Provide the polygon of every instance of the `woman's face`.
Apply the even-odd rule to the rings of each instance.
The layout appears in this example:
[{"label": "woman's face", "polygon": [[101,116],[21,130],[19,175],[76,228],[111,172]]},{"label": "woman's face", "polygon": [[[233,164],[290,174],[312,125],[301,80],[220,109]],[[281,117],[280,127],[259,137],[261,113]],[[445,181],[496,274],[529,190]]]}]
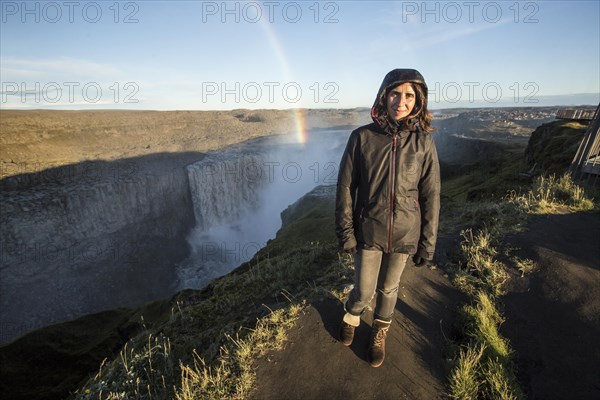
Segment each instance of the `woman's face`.
[{"label": "woman's face", "polygon": [[387,103],[387,111],[389,116],[397,121],[409,116],[415,106],[416,98],[416,94],[411,83],[407,82],[390,89],[386,97]]}]

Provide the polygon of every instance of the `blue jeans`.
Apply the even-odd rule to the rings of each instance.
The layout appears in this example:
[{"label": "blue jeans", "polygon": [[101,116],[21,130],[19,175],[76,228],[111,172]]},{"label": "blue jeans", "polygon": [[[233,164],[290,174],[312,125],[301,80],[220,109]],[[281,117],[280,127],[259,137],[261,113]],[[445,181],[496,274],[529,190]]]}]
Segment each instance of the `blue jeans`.
[{"label": "blue jeans", "polygon": [[353,289],[350,293],[345,305],[345,311],[353,315],[361,315],[370,303],[376,291],[377,297],[374,313],[375,318],[390,322],[396,304],[400,279],[408,258],[408,254],[400,253],[386,253],[376,250],[358,249],[354,256],[355,276],[355,284]]}]

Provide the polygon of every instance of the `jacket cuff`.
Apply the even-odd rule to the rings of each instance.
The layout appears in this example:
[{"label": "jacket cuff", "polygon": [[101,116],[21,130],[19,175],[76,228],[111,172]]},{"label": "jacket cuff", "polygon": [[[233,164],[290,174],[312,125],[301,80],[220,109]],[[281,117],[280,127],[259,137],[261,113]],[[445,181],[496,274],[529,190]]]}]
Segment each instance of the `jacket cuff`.
[{"label": "jacket cuff", "polygon": [[425,249],[426,248],[419,247],[416,254],[417,255],[423,259],[425,260],[432,261],[434,256],[434,252],[430,252]]},{"label": "jacket cuff", "polygon": [[348,240],[340,242],[340,247],[342,250],[346,250],[350,249],[354,247],[357,247],[357,242],[353,235],[352,237],[348,238]]}]

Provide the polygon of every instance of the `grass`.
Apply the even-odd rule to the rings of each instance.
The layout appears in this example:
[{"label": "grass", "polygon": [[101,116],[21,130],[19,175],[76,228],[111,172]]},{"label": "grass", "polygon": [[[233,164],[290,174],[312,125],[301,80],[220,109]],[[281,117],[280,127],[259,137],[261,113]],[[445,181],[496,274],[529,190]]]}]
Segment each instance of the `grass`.
[{"label": "grass", "polygon": [[464,240],[460,247],[464,258],[464,263],[459,264],[458,271],[461,273],[457,276],[468,276],[470,277],[466,285],[457,283],[457,287],[462,288],[464,292],[471,294],[483,288],[487,292],[495,296],[499,296],[505,293],[505,285],[509,278],[509,275],[501,262],[497,260],[497,250],[492,244],[493,238],[487,229],[482,230],[475,233],[470,229],[462,233]]},{"label": "grass", "polygon": [[556,174],[560,174],[568,168],[574,157],[588,126],[588,122],[563,120],[557,120],[537,127],[532,134],[526,154],[536,162],[536,170],[541,172],[546,175]]},{"label": "grass", "polygon": [[[554,175],[544,176],[540,176],[536,178],[531,188],[527,193],[521,194],[512,193],[509,199],[526,212],[532,214],[551,214],[564,211],[574,212],[581,211],[596,211],[599,209],[597,200],[587,195],[583,187],[576,184],[572,181],[569,174],[564,174],[558,177]],[[591,193],[594,189],[588,189]]]},{"label": "grass", "polygon": [[[464,346],[460,348],[457,363],[450,376],[450,386],[451,398],[458,399],[514,399],[525,398],[518,385],[505,358],[490,356],[491,350],[485,344],[481,343],[470,346]],[[491,336],[485,338],[499,343],[503,343],[501,338],[492,327]],[[477,311],[478,314],[484,315],[485,311]]]},{"label": "grass", "polygon": [[[244,264],[231,274],[216,280],[201,294],[188,294],[176,302],[167,321],[152,325],[126,344],[118,356],[109,361],[71,397],[78,399],[223,399],[240,399],[248,397],[254,385],[255,360],[269,351],[281,349],[285,344],[286,334],[311,299],[327,296],[343,301],[346,295],[344,287],[353,280],[351,256],[338,253],[332,228],[315,230],[315,226],[333,226],[330,202],[316,202],[313,207],[294,216],[278,235],[249,262]],[[514,355],[507,340],[499,332],[504,318],[499,310],[499,300],[506,290],[506,284],[509,278],[508,267],[500,261],[501,239],[505,233],[523,229],[528,209],[514,199],[490,196],[489,200],[465,203],[455,202],[444,211],[444,218],[471,225],[464,231],[452,282],[470,298],[459,310],[460,339],[455,343],[454,365],[449,377],[450,398],[459,399],[517,399],[525,397],[518,385],[512,360]],[[534,269],[532,261],[512,257],[511,261],[522,275]],[[450,209],[454,217],[447,216]]]},{"label": "grass", "polygon": [[[460,234],[462,239],[452,267],[452,280],[455,286],[467,295],[467,300],[458,311],[457,326],[458,336],[453,345],[453,365],[448,378],[449,397],[455,399],[514,399],[525,398],[519,386],[512,361],[513,353],[508,342],[500,333],[499,329],[504,319],[499,310],[499,298],[505,293],[510,274],[507,266],[500,261],[501,238],[508,233],[522,231],[526,224],[526,212],[512,202],[508,201],[504,195],[510,188],[519,187],[524,184],[516,177],[525,167],[519,154],[509,153],[496,158],[493,162],[478,165],[473,168],[475,179],[471,180],[458,176],[443,183],[444,205],[448,206],[443,212],[442,219],[446,219],[446,233],[452,232],[452,227],[462,227]],[[479,196],[468,195],[474,191]]]},{"label": "grass", "polygon": [[[459,309],[458,328],[460,332],[458,339],[454,344],[453,367],[449,375],[449,396],[454,399],[520,399],[526,397],[519,385],[513,360],[515,356],[508,341],[500,334],[500,326],[505,321],[500,311],[502,297],[506,292],[511,275],[509,267],[501,260],[503,254],[522,276],[533,272],[536,267],[532,260],[511,256],[511,249],[506,249],[501,240],[507,234],[522,231],[526,225],[528,215],[599,210],[598,203],[579,186],[572,182],[568,174],[538,176],[528,188],[514,178],[500,177],[514,186],[497,185],[494,179],[484,180],[494,170],[516,175],[515,160],[512,155],[506,155],[504,161],[514,163],[506,169],[479,165],[475,174],[474,185],[464,176],[458,176],[448,182],[445,191],[447,226],[463,226],[461,233],[463,240],[454,264],[453,283],[468,296],[468,301]],[[474,187],[489,196],[477,202],[469,202],[469,191]],[[452,231],[446,227],[446,232]]]},{"label": "grass", "polygon": [[[170,392],[165,376],[173,375],[173,362],[171,356],[171,346],[169,338],[163,335],[155,336],[150,334],[144,338],[148,340],[143,344],[127,343],[119,353],[118,358],[111,364],[106,365],[103,363],[93,380],[94,386],[84,388],[79,398],[126,399],[132,396],[136,398],[158,398],[163,397]],[[118,364],[119,368],[113,366]]]},{"label": "grass", "polygon": [[493,235],[487,228],[477,231],[469,230],[462,233],[464,240],[460,247],[461,258],[456,267],[453,280],[455,286],[468,295],[468,301],[459,309],[458,324],[460,336],[455,346],[454,365],[449,377],[450,397],[454,399],[521,399],[525,396],[519,386],[512,360],[513,354],[508,341],[500,333],[499,329],[504,319],[498,308],[499,299],[506,291],[506,285],[510,277],[507,267],[498,260],[498,252],[495,246],[498,242],[500,231],[496,228]]},{"label": "grass", "polygon": [[511,260],[515,266],[516,269],[521,272],[522,277],[533,272],[535,270],[536,266],[534,262],[532,260],[528,259],[522,259],[518,257],[512,257]]},{"label": "grass", "polygon": [[[71,397],[77,399],[237,399],[249,397],[253,389],[255,360],[266,353],[285,347],[286,333],[302,313],[307,301],[325,296],[343,301],[346,296],[345,286],[353,280],[351,256],[338,253],[333,234],[333,215],[331,202],[314,201],[308,208],[300,208],[278,235],[249,262],[243,264],[231,274],[216,280],[202,292],[187,291],[179,294],[169,303],[163,302],[146,310],[154,315],[141,323],[144,329],[122,347],[116,356],[105,360],[98,371],[83,382]],[[443,180],[443,211],[441,231],[448,233],[460,228],[463,241],[458,247],[452,277],[454,284],[469,297],[459,310],[460,335],[454,344],[453,367],[449,375],[448,394],[455,399],[517,399],[525,397],[517,382],[510,344],[500,333],[504,317],[501,312],[501,299],[511,275],[501,256],[507,256],[522,276],[535,270],[534,262],[513,257],[503,249],[502,238],[508,233],[523,230],[528,214],[572,210],[598,210],[597,204],[566,176],[556,178],[551,175],[538,178],[530,187],[517,178],[518,172],[526,169],[520,153],[509,152]]]},{"label": "grass", "polygon": [[503,196],[508,190],[526,186],[526,182],[519,179],[518,174],[528,168],[521,152],[507,151],[480,162],[470,165],[442,165],[442,196],[447,200],[461,204],[467,202],[473,203],[495,199]]},{"label": "grass", "polygon": [[[501,335],[500,328],[505,319],[500,311],[501,298],[506,292],[506,287],[511,275],[508,266],[500,261],[503,235],[523,230],[531,208],[522,206],[512,195],[494,197],[497,193],[493,181],[481,184],[480,189],[491,195],[484,201],[463,203],[461,209],[456,203],[445,211],[445,217],[471,226],[461,232],[463,240],[459,248],[460,254],[453,276],[453,281],[457,287],[467,294],[469,299],[460,309],[458,318],[461,334],[455,348],[454,365],[449,377],[449,396],[455,399],[523,399],[525,395],[519,385],[513,360],[515,356],[508,340]],[[284,331],[278,333],[260,328],[261,324],[270,325],[264,318],[250,336],[229,338],[229,344],[221,347],[217,363],[210,364],[198,355],[192,364],[181,365],[181,388],[177,395],[178,400],[187,400],[195,398],[244,398],[251,390],[253,383],[252,360],[265,353],[260,343],[270,342],[273,336],[284,337]],[[326,286],[327,294],[343,301],[346,295],[339,279],[350,283],[352,274],[350,257],[338,254],[330,265],[337,264],[336,268],[326,273],[330,280],[328,284],[323,281],[309,285],[310,290],[323,293]],[[567,182],[543,177],[539,182],[553,184],[542,186],[569,195],[546,197],[549,204],[556,205],[558,199],[572,205],[573,209],[582,209],[578,199],[585,199],[584,195]],[[290,224],[290,229],[305,231],[310,235],[311,218],[328,225],[327,212],[311,210]],[[270,276],[261,266],[248,269],[243,285],[266,284],[265,277]],[[523,275],[530,273],[536,268],[532,260],[510,257],[511,264]],[[280,233],[282,242],[272,247],[273,254],[281,252],[293,242],[293,235],[288,231]],[[542,189],[534,184],[524,198],[534,198]],[[270,349],[280,349],[282,340],[276,340]],[[280,324],[283,330],[287,329],[288,324]],[[454,217],[447,215],[451,208]],[[232,281],[233,286],[240,284]]]},{"label": "grass", "polygon": [[[302,312],[308,301],[324,297],[339,298],[343,292],[343,286],[352,280],[351,261],[347,255],[338,252],[333,230],[321,230],[330,234],[319,233],[322,241],[295,241],[292,232],[311,227],[317,222],[333,226],[331,203],[322,202],[306,213],[298,216],[278,233],[278,237],[257,253],[251,261],[242,265],[232,273],[216,280],[201,293],[187,292],[171,311],[169,321],[152,326],[127,343],[118,356],[103,364],[101,370],[87,381],[72,397],[76,399],[176,399],[180,400],[203,399],[246,399],[253,388],[255,360],[269,351],[281,349],[286,339],[286,333]],[[323,220],[328,212],[330,221]]]},{"label": "grass", "polygon": [[249,334],[241,338],[239,334],[235,338],[229,337],[233,346],[223,346],[216,367],[211,367],[206,365],[205,361],[197,354],[192,365],[180,364],[181,376],[181,385],[175,394],[176,400],[237,398],[241,399],[246,398],[253,388],[255,376],[253,369],[254,360],[270,351],[282,349],[287,338],[286,333],[293,325],[303,308],[299,303],[288,307],[271,312],[268,316],[259,320],[255,328],[250,330]]},{"label": "grass", "polygon": [[480,361],[483,355],[485,348],[484,346],[474,347],[476,346],[466,346],[459,349],[458,359],[455,366],[452,371],[449,379],[450,385],[450,391],[453,398],[460,399],[476,399],[480,391],[481,381],[479,370]]},{"label": "grass", "polygon": [[[499,309],[500,297],[505,294],[511,274],[509,269],[501,260],[504,251],[501,239],[508,233],[514,233],[524,230],[527,220],[527,212],[507,199],[505,193],[512,188],[522,186],[523,182],[516,178],[524,166],[519,155],[505,154],[489,164],[480,164],[473,168],[474,180],[467,179],[464,175],[444,181],[442,188],[444,197],[441,220],[445,221],[441,231],[451,235],[459,228],[462,240],[451,267],[452,283],[467,296],[467,300],[458,311],[456,326],[458,333],[456,340],[450,346],[452,350],[452,367],[448,377],[448,396],[453,399],[518,399],[525,398],[516,378],[516,372],[512,361],[514,354],[508,341],[500,334],[500,327],[504,319]],[[474,190],[479,196],[469,195]]]}]

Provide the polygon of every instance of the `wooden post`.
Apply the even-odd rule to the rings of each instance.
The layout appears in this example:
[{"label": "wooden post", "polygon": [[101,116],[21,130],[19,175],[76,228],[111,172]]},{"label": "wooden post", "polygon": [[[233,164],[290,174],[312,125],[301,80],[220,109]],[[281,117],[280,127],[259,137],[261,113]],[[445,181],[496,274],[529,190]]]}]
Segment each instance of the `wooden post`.
[{"label": "wooden post", "polygon": [[[594,174],[592,185],[596,185],[598,182],[598,177],[599,175],[595,168],[599,161],[598,159],[600,148],[600,104],[599,104],[588,127],[570,167],[571,172],[571,176],[574,181],[582,180],[584,175],[587,174],[586,184],[590,184],[590,180]],[[584,170],[588,162],[593,156],[593,160],[589,172]]]}]

